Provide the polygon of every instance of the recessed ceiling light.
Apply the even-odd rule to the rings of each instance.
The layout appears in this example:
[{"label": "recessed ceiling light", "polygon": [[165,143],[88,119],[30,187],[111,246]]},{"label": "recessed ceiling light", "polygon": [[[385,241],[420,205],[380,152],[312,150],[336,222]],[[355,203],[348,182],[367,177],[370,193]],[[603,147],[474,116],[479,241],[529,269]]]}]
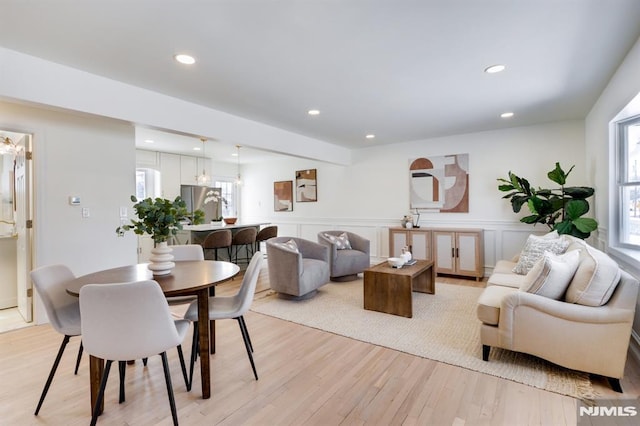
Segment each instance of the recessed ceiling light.
[{"label": "recessed ceiling light", "polygon": [[313,115],[311,116],[319,115],[320,113],[320,111],[316,109],[312,109],[308,111],[308,115]]},{"label": "recessed ceiling light", "polygon": [[144,142],[150,144],[154,143],[154,141],[150,139],[146,139],[145,141],[144,139]]},{"label": "recessed ceiling light", "polygon": [[189,55],[183,54],[178,54],[174,56],[175,60],[183,64],[190,65],[195,63],[195,58]]},{"label": "recessed ceiling light", "polygon": [[202,149],[199,147],[194,147],[193,150],[195,151],[199,151]]},{"label": "recessed ceiling light", "polygon": [[484,70],[485,72],[490,74],[497,73],[501,72],[505,70],[506,66],[502,64],[497,64],[488,67]]},{"label": "recessed ceiling light", "polygon": [[230,155],[236,157],[239,156],[237,155],[239,154],[235,152]]},{"label": "recessed ceiling light", "polygon": [[375,137],[375,135],[373,134],[368,134],[364,137],[366,137],[366,139],[374,139]]},{"label": "recessed ceiling light", "polygon": [[512,118],[514,115],[514,113],[512,112],[505,112],[500,115],[501,118]]}]

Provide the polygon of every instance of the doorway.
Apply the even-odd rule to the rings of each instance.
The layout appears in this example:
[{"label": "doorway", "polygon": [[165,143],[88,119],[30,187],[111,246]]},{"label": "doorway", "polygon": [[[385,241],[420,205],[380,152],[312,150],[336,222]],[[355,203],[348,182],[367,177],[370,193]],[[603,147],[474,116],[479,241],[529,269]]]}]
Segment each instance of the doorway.
[{"label": "doorway", "polygon": [[2,264],[0,271],[0,331],[5,331],[33,324],[33,292],[29,273],[32,268],[32,179],[32,135],[0,129],[0,257]]}]

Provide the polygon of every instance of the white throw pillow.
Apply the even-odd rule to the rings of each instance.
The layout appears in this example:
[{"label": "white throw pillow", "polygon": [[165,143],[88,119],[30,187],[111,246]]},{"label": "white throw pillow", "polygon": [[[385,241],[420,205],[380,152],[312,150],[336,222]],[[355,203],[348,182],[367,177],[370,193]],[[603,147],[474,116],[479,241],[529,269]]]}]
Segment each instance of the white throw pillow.
[{"label": "white throw pillow", "polygon": [[326,233],[324,233],[324,236],[329,239],[332,243],[336,245],[336,249],[338,250],[347,249],[352,249],[352,248],[348,239],[348,234],[347,236],[346,232],[336,236]]},{"label": "white throw pillow", "polygon": [[288,249],[297,253],[299,253],[299,250],[295,240],[291,239],[289,240],[284,242],[278,243],[274,243],[276,244],[283,248]]},{"label": "white throw pillow", "polygon": [[580,259],[580,250],[573,250],[561,255],[556,255],[548,251],[544,252],[542,258],[537,261],[526,276],[519,290],[558,300],[563,296],[578,267]]},{"label": "white throw pillow", "polygon": [[603,252],[585,244],[584,248],[581,253],[579,266],[567,290],[565,297],[565,301],[582,305],[598,307],[606,304],[609,300],[620,280],[620,268],[616,262]]},{"label": "white throw pillow", "polygon": [[517,274],[526,275],[537,261],[541,258],[545,251],[548,251],[554,254],[560,254],[564,253],[569,245],[569,241],[562,238],[549,239],[551,238],[539,237],[534,235],[530,235],[519,257],[518,262],[512,271]]}]

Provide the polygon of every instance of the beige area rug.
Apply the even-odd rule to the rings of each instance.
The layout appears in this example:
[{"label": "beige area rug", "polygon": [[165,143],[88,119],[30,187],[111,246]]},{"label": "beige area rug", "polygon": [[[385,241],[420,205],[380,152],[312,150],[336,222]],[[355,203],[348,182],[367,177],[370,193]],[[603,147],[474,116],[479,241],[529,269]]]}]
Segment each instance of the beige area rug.
[{"label": "beige area rug", "polygon": [[484,362],[481,357],[480,323],[476,316],[476,302],[482,289],[441,283],[436,283],[436,295],[413,293],[413,319],[363,309],[362,279],[347,283],[330,283],[320,288],[317,295],[308,300],[294,301],[280,299],[270,290],[266,296],[255,301],[252,307],[253,311],[351,338],[506,379],[588,401],[594,398],[593,388],[587,374],[566,369],[532,356],[492,347],[489,362]]}]

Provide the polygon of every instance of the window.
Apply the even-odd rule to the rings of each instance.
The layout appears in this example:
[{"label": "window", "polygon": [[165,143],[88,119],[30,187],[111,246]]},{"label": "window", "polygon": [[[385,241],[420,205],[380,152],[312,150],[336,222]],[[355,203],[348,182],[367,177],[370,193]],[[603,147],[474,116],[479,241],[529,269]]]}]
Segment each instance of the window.
[{"label": "window", "polygon": [[216,180],[213,187],[217,188],[221,188],[222,203],[221,206],[222,208],[221,213],[223,217],[237,217],[238,212],[237,205],[237,194],[235,186],[235,182],[232,181]]},{"label": "window", "polygon": [[617,181],[620,211],[618,212],[619,224],[618,228],[620,245],[630,248],[640,249],[640,116],[636,116],[617,123],[618,159],[618,181]]}]

